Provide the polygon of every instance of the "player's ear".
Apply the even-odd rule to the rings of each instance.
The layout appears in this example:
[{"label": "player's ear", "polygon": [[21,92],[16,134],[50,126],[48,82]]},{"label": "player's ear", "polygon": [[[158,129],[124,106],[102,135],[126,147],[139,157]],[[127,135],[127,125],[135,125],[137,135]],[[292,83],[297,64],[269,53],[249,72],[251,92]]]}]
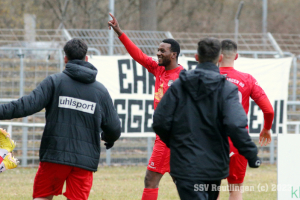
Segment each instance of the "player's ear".
[{"label": "player's ear", "polygon": [[88,56],[85,56],[85,61],[88,62]]},{"label": "player's ear", "polygon": [[66,55],[64,58],[65,65],[66,64],[67,64],[69,60],[68,59]]},{"label": "player's ear", "polygon": [[176,60],[177,52],[172,52],[172,57],[174,60],[175,58]]},{"label": "player's ear", "polygon": [[235,60],[237,60],[239,55],[240,54],[236,53]]},{"label": "player's ear", "polygon": [[194,56],[197,62],[198,61],[199,63],[199,58],[198,54],[195,54]]},{"label": "player's ear", "polygon": [[219,58],[218,63],[222,62],[223,58],[223,54],[220,54]]}]

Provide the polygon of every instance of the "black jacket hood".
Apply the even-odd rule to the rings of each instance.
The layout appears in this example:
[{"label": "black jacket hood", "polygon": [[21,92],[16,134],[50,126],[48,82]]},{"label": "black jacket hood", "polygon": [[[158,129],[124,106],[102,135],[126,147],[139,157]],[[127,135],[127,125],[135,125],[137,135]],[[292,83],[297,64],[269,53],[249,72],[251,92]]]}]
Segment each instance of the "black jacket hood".
[{"label": "black jacket hood", "polygon": [[80,82],[85,83],[91,83],[95,82],[97,73],[98,72],[96,68],[90,63],[82,60],[70,60],[66,65],[66,67],[64,71],[62,72],[64,73],[71,77],[73,79]]},{"label": "black jacket hood", "polygon": [[[186,71],[182,71],[180,74],[179,78],[183,85],[183,86],[188,92],[192,97],[195,100],[199,100],[207,96],[218,88],[222,85],[223,85],[225,81],[225,77],[224,76],[220,74],[219,69],[215,64],[208,62],[204,62],[206,63],[199,63],[196,68],[195,70]],[[207,71],[211,71],[208,74]]]}]

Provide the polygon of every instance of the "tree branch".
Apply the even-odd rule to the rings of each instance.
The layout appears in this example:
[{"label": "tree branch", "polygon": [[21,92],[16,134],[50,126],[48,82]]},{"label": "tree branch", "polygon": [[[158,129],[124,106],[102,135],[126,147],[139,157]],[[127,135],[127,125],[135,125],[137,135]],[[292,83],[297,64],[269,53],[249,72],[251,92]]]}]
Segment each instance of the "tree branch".
[{"label": "tree branch", "polygon": [[50,0],[46,0],[46,2],[50,7],[53,11],[58,20],[61,21],[61,17],[59,15],[56,10],[50,2],[52,2]]},{"label": "tree branch", "polygon": [[175,0],[171,2],[171,6],[166,10],[164,11],[163,15],[159,16],[158,17],[157,19],[158,21],[159,24],[163,19],[165,17],[170,13],[179,2],[179,0]]}]

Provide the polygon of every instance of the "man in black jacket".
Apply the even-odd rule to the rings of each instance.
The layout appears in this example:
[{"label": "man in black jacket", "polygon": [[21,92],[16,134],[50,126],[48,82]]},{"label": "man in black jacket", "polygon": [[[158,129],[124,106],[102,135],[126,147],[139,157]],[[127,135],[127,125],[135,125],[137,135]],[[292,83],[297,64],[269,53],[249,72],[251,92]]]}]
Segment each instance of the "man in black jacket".
[{"label": "man in black jacket", "polygon": [[251,140],[246,128],[247,124],[247,118],[242,106],[239,102],[238,89],[235,85],[225,80],[224,76],[220,75],[218,67],[215,64],[223,58],[220,54],[220,43],[217,39],[211,38],[206,38],[198,42],[198,52],[195,56],[198,63],[196,70],[185,71],[181,72],[179,79],[175,81],[165,94],[158,106],[154,114],[153,123],[153,129],[170,148],[171,152],[170,165],[170,173],[174,178],[180,198],[190,200],[190,199],[213,200],[217,199],[220,187],[220,181],[228,176],[229,168],[229,150],[228,135],[241,155],[245,156],[248,161],[250,167],[257,167],[261,164],[257,154],[257,147]]},{"label": "man in black jacket", "polygon": [[87,62],[87,46],[81,39],[72,39],[66,43],[64,47],[66,68],[63,72],[49,76],[42,81],[28,96],[24,96],[17,100],[0,106],[0,119],[10,119],[28,116],[40,111],[44,108],[46,109],[46,123],[42,137],[39,155],[40,157],[40,165],[34,181],[33,194],[33,199],[52,199],[54,195],[60,195],[65,181],[66,181],[66,192],[63,194],[69,199],[88,199],[93,179],[93,172],[97,171],[100,155],[100,138],[106,142],[106,148],[112,147],[114,143],[120,136],[121,131],[119,117],[113,105],[112,100],[106,88],[101,83],[96,81],[97,69],[91,64]]}]

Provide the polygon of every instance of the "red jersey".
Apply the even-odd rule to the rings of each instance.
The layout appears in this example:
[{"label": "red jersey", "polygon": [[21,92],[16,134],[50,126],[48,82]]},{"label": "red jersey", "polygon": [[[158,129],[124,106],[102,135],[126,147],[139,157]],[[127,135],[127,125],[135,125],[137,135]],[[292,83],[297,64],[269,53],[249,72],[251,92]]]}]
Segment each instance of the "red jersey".
[{"label": "red jersey", "polygon": [[179,76],[180,71],[184,68],[180,65],[179,64],[177,68],[170,70],[165,70],[165,66],[159,66],[157,61],[155,61],[152,57],[148,56],[141,51],[127,36],[124,32],[119,38],[120,40],[124,45],[128,52],[134,60],[140,64],[156,77],[155,86],[154,107],[154,111],[163,96],[163,95],[167,90],[169,87]]},{"label": "red jersey", "polygon": [[249,108],[249,100],[250,96],[255,102],[257,102],[267,97],[265,93],[256,80],[252,75],[235,70],[233,67],[220,67],[220,73],[226,76],[226,79],[231,82],[238,86],[240,103],[241,103],[246,113],[247,114],[248,114]]},{"label": "red jersey", "polygon": [[247,114],[248,114],[249,108],[249,102],[250,96],[254,101],[262,110],[264,114],[265,123],[264,127],[269,130],[270,129],[271,129],[274,113],[273,109],[264,91],[259,85],[257,81],[252,75],[235,70],[233,67],[220,67],[220,73],[226,76],[226,79],[231,82],[235,84],[238,88],[240,101],[246,113]]}]

